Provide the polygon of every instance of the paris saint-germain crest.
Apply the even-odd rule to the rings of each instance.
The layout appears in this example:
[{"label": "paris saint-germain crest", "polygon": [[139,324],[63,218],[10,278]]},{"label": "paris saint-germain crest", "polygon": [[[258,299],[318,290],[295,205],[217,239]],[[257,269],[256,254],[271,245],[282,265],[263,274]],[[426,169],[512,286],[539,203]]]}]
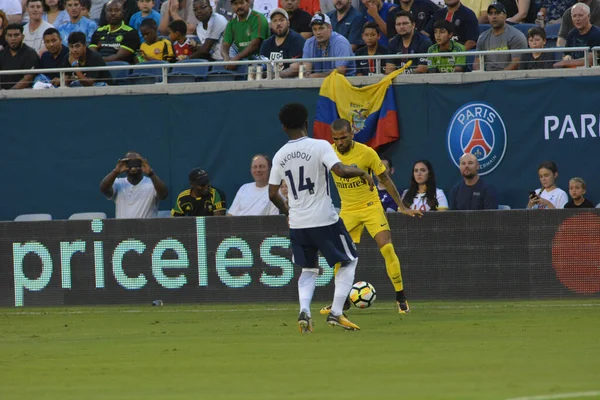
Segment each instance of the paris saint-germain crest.
[{"label": "paris saint-germain crest", "polygon": [[486,175],[495,169],[501,162],[506,150],[507,138],[505,125],[499,113],[490,105],[483,102],[471,102],[461,107],[453,116],[448,128],[447,135],[448,151],[453,162],[458,168],[460,157],[466,153],[474,154],[480,163],[479,174]]}]

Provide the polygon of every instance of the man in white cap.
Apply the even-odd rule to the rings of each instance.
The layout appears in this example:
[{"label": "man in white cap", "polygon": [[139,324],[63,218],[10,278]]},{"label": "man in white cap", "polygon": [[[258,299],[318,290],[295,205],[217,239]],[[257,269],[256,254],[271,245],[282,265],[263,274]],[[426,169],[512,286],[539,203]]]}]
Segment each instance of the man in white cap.
[{"label": "man in white cap", "polygon": [[[270,28],[274,34],[264,41],[261,46],[260,53],[261,57],[270,60],[292,59],[301,58],[305,40],[300,34],[290,29],[290,23],[288,14],[283,8],[276,8],[270,12]],[[289,64],[277,63],[280,78],[288,78],[297,77],[300,64],[297,62]]]}]

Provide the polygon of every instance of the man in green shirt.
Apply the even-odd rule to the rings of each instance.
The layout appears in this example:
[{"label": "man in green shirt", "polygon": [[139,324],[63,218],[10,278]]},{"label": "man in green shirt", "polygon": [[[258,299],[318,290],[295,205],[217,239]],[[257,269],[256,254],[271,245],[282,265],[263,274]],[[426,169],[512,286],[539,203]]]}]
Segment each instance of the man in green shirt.
[{"label": "man in green shirt", "polygon": [[[256,11],[250,9],[250,4],[249,0],[231,0],[234,16],[228,23],[225,30],[221,51],[223,56],[223,61],[236,61],[244,59],[255,59],[259,56],[259,52],[262,42],[270,35],[268,22],[264,15]],[[236,65],[226,66],[227,70],[236,70]]]},{"label": "man in green shirt", "polygon": [[[446,20],[439,20],[434,25],[434,35],[436,44],[430,46],[427,53],[438,53],[461,52],[467,51],[463,45],[452,40],[454,29],[454,24]],[[466,69],[466,56],[437,56],[428,58],[428,72],[433,73],[441,73],[464,72]]]}]

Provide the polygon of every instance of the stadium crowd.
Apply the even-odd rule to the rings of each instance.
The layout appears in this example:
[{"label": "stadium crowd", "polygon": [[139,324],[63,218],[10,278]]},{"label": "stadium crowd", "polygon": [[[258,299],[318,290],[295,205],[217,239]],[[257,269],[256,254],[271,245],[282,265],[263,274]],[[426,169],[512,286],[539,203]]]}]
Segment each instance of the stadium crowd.
[{"label": "stadium crowd", "polygon": [[[334,70],[348,76],[358,75],[387,74],[412,62],[404,73],[442,73],[463,72],[483,66],[488,71],[524,69],[569,68],[585,65],[582,51],[566,51],[559,60],[553,52],[518,53],[486,56],[483,64],[477,56],[472,64],[465,56],[440,56],[434,54],[475,50],[539,49],[548,46],[546,30],[558,31],[557,45],[569,47],[600,46],[600,0],[543,0],[541,4],[528,0],[445,0],[443,5],[430,0],[280,0],[279,7],[270,11],[270,22],[260,10],[254,10],[251,0],[14,0],[0,0],[0,70],[29,70],[42,68],[103,66],[115,62],[132,64],[153,61],[177,62],[192,59],[217,61],[298,59],[288,64],[278,63],[280,78],[295,78],[302,72],[307,77],[322,77]],[[0,76],[2,89],[47,88],[58,86],[57,75],[22,74]],[[86,86],[112,84],[111,75],[86,71],[69,74],[67,85]],[[379,63],[374,60],[343,60],[303,63],[301,58],[340,57],[432,53],[431,57],[385,59]],[[239,66],[229,64],[226,69],[244,74]]]}]

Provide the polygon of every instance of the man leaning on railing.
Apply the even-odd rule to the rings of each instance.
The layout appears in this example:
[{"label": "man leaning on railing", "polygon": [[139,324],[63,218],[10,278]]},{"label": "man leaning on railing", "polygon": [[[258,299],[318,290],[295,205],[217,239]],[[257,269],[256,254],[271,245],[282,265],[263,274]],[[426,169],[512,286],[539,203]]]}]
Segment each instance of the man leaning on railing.
[{"label": "man leaning on railing", "polygon": [[[571,8],[571,15],[575,28],[570,31],[567,38],[567,47],[572,47],[587,46],[591,47],[600,46],[600,28],[592,25],[590,21],[590,7],[584,3],[578,3]],[[566,52],[563,60],[555,64],[554,67],[559,68],[571,68],[580,67],[585,65],[584,53],[580,51],[578,52]],[[589,61],[589,65],[592,65],[593,59],[593,51],[588,54]]]}]

